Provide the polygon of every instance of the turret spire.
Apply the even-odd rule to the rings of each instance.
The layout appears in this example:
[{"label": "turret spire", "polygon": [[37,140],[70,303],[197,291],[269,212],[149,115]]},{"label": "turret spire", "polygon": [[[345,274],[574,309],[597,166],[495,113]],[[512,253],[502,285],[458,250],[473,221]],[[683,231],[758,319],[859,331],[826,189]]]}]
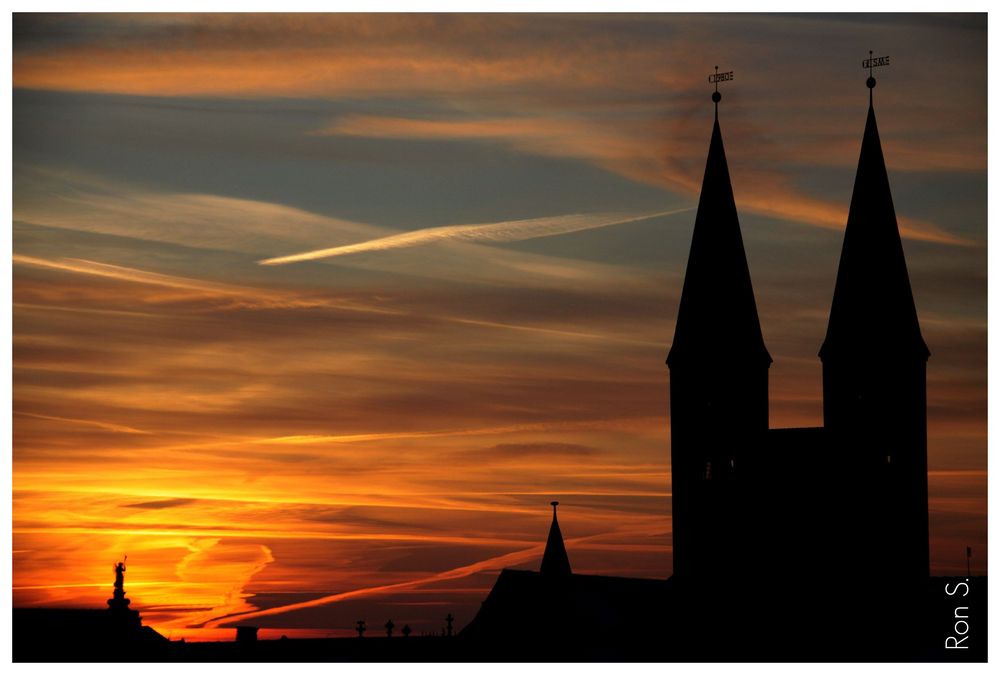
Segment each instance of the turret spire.
[{"label": "turret spire", "polygon": [[540,569],[541,574],[556,576],[569,576],[571,572],[570,564],[557,519],[556,508],[560,502],[554,501],[550,503],[553,508],[553,517]]}]

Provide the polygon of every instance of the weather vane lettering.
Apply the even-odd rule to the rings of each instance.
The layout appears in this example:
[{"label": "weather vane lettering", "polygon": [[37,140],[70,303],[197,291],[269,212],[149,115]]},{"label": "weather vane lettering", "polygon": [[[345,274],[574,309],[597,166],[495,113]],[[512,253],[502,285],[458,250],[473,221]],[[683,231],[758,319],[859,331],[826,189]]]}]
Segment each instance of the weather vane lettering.
[{"label": "weather vane lettering", "polygon": [[722,82],[731,81],[734,79],[733,74],[734,71],[718,72],[718,66],[715,66],[715,73],[708,76],[709,83],[715,84],[715,92],[718,92],[718,83]]},{"label": "weather vane lettering", "polygon": [[862,67],[869,70],[869,76],[866,83],[869,89],[873,89],[876,83],[876,81],[873,75],[873,69],[877,67],[888,67],[890,64],[890,59],[889,55],[877,57],[873,57],[873,51],[869,49],[869,58],[862,61]]},{"label": "weather vane lettering", "polygon": [[712,99],[715,104],[716,116],[718,112],[718,104],[721,99],[721,95],[718,90],[718,86],[720,82],[732,81],[734,79],[732,70],[723,72],[718,72],[718,66],[716,65],[714,74],[708,76],[708,82],[715,85],[715,90],[712,95]]}]

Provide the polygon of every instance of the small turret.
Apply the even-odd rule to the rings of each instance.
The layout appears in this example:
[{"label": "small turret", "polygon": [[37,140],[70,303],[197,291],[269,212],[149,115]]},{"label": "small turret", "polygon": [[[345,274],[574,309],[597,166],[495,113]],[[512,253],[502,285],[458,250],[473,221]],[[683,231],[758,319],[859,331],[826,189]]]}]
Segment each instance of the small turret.
[{"label": "small turret", "polygon": [[558,522],[556,510],[559,502],[554,500],[551,504],[553,508],[553,517],[540,569],[541,574],[552,577],[568,577],[571,573],[571,569],[567,554]]}]

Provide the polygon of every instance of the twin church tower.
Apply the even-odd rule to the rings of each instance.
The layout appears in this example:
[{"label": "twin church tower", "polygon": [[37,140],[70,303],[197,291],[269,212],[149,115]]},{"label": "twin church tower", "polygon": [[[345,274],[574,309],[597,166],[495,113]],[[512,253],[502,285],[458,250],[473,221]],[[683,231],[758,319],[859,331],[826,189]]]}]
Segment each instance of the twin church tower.
[{"label": "twin church tower", "polygon": [[[763,340],[716,108],[716,114],[673,341],[669,351],[674,575],[665,581],[572,573],[555,510],[539,572],[504,568],[475,618],[462,632],[478,656],[530,661],[575,659],[605,661],[873,661],[906,661],[923,655],[927,622],[923,604],[929,573],[925,370],[929,354],[919,327],[873,109],[870,104],[826,337],[819,353],[823,366],[824,426],[819,428],[769,429],[768,374],[772,359]],[[544,630],[526,630],[525,617]]]},{"label": "twin church tower", "polygon": [[867,577],[914,584],[929,577],[926,411],[926,364],[930,353],[922,337],[910,285],[871,96],[825,339],[818,353],[822,362],[824,426],[819,428],[769,429],[768,373],[772,360],[763,340],[718,118],[719,93],[715,92],[716,113],[673,341],[669,353],[675,579],[742,584],[775,577],[843,580]]}]

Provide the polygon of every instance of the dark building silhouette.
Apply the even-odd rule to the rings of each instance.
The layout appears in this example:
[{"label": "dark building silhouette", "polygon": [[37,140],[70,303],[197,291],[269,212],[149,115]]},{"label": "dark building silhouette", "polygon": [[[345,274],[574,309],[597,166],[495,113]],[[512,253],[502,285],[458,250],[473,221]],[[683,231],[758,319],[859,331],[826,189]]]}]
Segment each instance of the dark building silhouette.
[{"label": "dark building silhouette", "polygon": [[[823,364],[824,427],[773,430],[769,426],[768,374],[772,360],[763,339],[718,117],[719,94],[715,92],[716,112],[673,341],[669,352],[674,576],[664,581],[572,574],[555,511],[540,571],[503,570],[481,610],[461,636],[496,647],[505,660],[645,660],[744,661],[951,660],[969,658],[971,653],[948,654],[939,635],[944,580],[929,578],[925,367],[930,354],[921,336],[872,105],[870,101],[826,337],[819,354]],[[541,633],[532,633],[529,625],[544,625]]]},{"label": "dark building silhouette", "polygon": [[824,577],[834,586],[852,583],[852,577],[884,574],[891,584],[926,581],[929,575],[925,368],[929,352],[922,338],[907,272],[874,112],[870,103],[827,332],[820,354],[823,364],[824,428],[768,429],[768,370],[772,360],[763,341],[718,119],[716,115],[673,342],[666,362],[670,369],[674,551],[674,571],[678,580],[706,580],[742,587],[751,579],[797,576]]},{"label": "dark building silhouette", "polygon": [[114,565],[115,577],[113,597],[107,600],[108,609],[13,608],[13,657],[15,661],[118,661],[159,660],[169,657],[170,642],[151,627],[142,625],[140,613],[129,607],[130,600],[125,598],[124,581],[125,561]]},{"label": "dark building silhouette", "polygon": [[745,531],[738,517],[743,511],[741,490],[735,489],[736,455],[768,427],[768,370],[772,360],[764,344],[744,249],[718,118],[716,114],[672,347],[666,360],[670,368],[672,450],[671,462],[673,499],[674,571],[677,576],[715,576],[729,572],[732,561],[728,551]]},{"label": "dark building silhouette", "polygon": [[258,637],[258,627],[246,625],[240,625],[236,627],[236,642],[242,644],[247,644],[256,642]]},{"label": "dark building silhouette", "polygon": [[557,502],[553,502],[553,518],[539,571],[503,569],[476,617],[459,633],[463,651],[475,660],[538,661],[660,660],[667,658],[662,634],[668,614],[671,581],[576,574],[572,572],[556,514]]},{"label": "dark building silhouette", "polygon": [[850,449],[860,489],[857,510],[871,525],[858,531],[857,549],[880,550],[886,568],[905,578],[917,580],[929,577],[926,405],[926,364],[930,353],[922,337],[903,253],[873,107],[870,103],[827,332],[820,354],[823,364],[824,424],[828,432],[835,435],[841,448]]}]

